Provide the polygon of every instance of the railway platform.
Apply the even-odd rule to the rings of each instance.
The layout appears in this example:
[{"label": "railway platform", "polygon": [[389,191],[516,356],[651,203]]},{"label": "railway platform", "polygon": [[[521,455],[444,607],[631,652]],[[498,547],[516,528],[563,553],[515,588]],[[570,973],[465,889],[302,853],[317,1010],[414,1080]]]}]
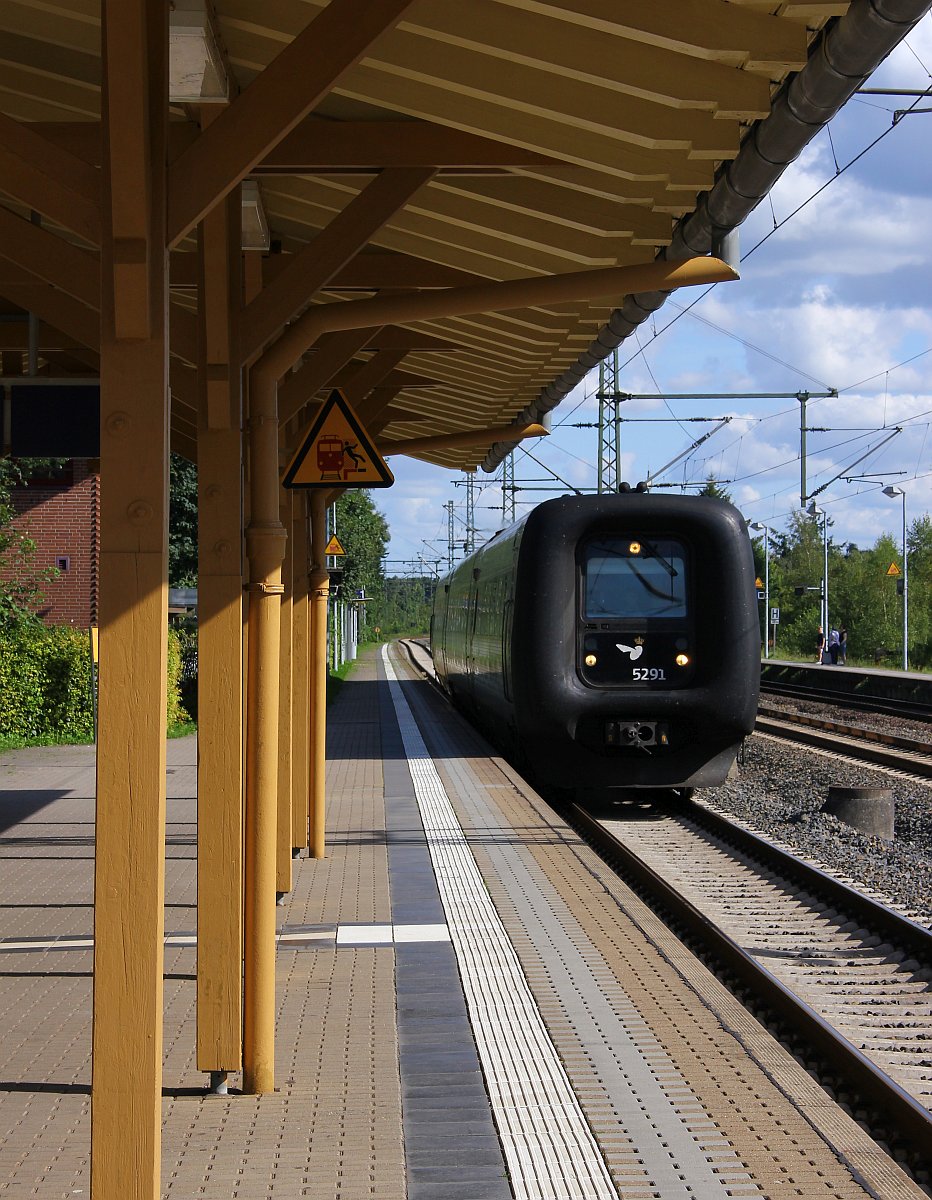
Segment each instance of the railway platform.
[{"label": "railway platform", "polygon": [[[391,651],[366,651],[330,709],[328,748],[328,857],[295,863],[295,887],[278,910],[276,1092],[267,1096],[211,1095],[195,1064],[195,742],[169,743],[162,1165],[163,1197],[461,1200],[600,1200],[605,1197],[711,1200],[728,1197],[917,1198],[924,1194],[557,815]],[[94,748],[66,747],[16,752],[0,758],[0,1062],[0,1196],[88,1196]]]}]

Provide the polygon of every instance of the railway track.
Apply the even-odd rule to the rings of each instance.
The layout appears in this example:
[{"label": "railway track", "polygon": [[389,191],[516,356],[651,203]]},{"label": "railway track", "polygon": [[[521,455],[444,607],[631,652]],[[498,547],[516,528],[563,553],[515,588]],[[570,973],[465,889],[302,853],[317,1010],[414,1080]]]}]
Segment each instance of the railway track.
[{"label": "railway track", "polygon": [[729,975],[754,1007],[770,1016],[806,1062],[817,1063],[821,1077],[892,1144],[897,1145],[921,1174],[932,1164],[932,933],[698,804],[644,806],[628,803],[591,810],[573,805],[573,822],[700,952]]},{"label": "railway track", "polygon": [[779,682],[761,679],[761,693],[793,699],[809,703],[818,703],[846,708],[856,711],[875,713],[928,722],[932,720],[932,715],[928,706],[913,700],[863,696],[840,692],[836,689],[811,687],[796,683]]},{"label": "railway track", "polygon": [[932,778],[932,744],[928,739],[854,725],[847,721],[840,721],[806,713],[791,712],[760,704],[755,730],[789,741],[806,744],[848,756],[863,762],[888,768],[925,779]]}]

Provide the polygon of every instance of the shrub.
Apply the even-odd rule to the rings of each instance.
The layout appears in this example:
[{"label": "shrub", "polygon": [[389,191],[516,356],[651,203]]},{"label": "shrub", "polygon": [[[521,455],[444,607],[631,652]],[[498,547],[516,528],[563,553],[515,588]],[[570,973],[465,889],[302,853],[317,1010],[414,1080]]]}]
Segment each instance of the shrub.
[{"label": "shrub", "polygon": [[31,620],[0,634],[0,736],[14,739],[82,742],[92,740],[93,728],[88,633],[67,627],[47,627]]},{"label": "shrub", "polygon": [[168,728],[189,723],[190,717],[182,702],[181,688],[183,667],[182,638],[177,629],[169,628],[168,633],[167,682],[167,720]]},{"label": "shrub", "polygon": [[[46,627],[34,619],[0,633],[0,739],[14,743],[79,743],[93,740],[93,709],[89,639],[87,632],[67,627]],[[169,728],[187,725],[190,719],[181,701],[182,655],[177,631],[168,630],[168,682],[167,717]]]}]

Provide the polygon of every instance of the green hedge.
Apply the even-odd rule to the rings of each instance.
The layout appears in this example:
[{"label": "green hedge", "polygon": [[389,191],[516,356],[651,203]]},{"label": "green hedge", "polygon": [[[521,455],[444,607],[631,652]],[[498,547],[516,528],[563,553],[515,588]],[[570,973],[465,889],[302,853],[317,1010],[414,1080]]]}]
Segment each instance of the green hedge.
[{"label": "green hedge", "polygon": [[181,635],[173,628],[168,630],[167,686],[167,723],[169,728],[189,722],[190,718],[182,703],[181,692],[182,660]]},{"label": "green hedge", "polygon": [[93,738],[89,640],[87,632],[65,627],[47,627],[30,622],[0,636],[0,736],[28,740],[44,740],[84,742]]},{"label": "green hedge", "polygon": [[[16,629],[0,634],[0,737],[17,741],[74,743],[93,741],[93,717],[90,672],[89,633],[68,627],[46,627],[36,622],[29,622]],[[177,632],[169,629],[168,652],[168,726],[183,724],[189,720],[181,702],[180,689],[181,657]]]}]

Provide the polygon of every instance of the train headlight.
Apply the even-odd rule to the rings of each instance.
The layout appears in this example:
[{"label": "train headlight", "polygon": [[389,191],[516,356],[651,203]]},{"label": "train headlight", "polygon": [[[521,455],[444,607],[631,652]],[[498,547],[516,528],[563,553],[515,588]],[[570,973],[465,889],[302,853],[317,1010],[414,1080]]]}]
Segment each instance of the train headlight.
[{"label": "train headlight", "polygon": [[592,654],[585,655],[585,665],[588,667],[593,667],[597,664],[597,659],[596,655]]},{"label": "train headlight", "polygon": [[634,541],[629,544],[629,553],[633,555],[638,555],[641,551],[641,543]]},{"label": "train headlight", "polygon": [[685,654],[680,653],[676,656],[675,661],[678,666],[683,667],[687,666],[690,661],[689,657]]}]

